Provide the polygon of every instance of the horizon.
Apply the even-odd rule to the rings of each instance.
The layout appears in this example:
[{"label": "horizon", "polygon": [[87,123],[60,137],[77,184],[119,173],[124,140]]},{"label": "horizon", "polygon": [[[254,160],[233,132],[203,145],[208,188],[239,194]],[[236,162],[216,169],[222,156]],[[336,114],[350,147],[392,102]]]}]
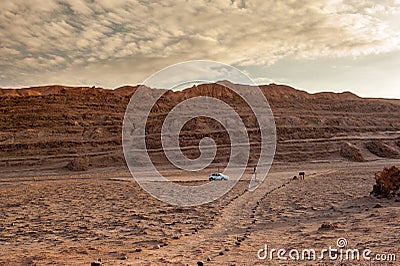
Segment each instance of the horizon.
[{"label": "horizon", "polygon": [[[47,87],[59,87],[72,88],[70,89],[77,88],[85,88],[90,89],[92,88],[113,91],[125,87],[132,87],[132,88],[140,86],[146,86],[142,84],[135,84],[137,85],[129,84],[123,84],[123,85],[111,88],[106,88],[98,86],[82,85],[76,85],[54,84],[45,84],[43,85],[37,85],[26,87],[0,87],[1,90],[16,90],[33,89]],[[300,89],[286,84],[271,83],[267,84],[258,84],[255,86],[261,87],[274,85],[288,87],[300,92],[304,92],[310,95],[315,95],[327,93],[338,94],[344,94],[349,93],[354,95],[363,99],[377,99],[396,100],[400,100],[400,98],[371,97],[364,97],[357,94],[349,90],[339,91],[333,91],[323,90],[314,92],[310,92],[306,90]],[[149,89],[160,90],[170,90],[174,92],[187,90],[192,88],[196,86],[211,84],[216,84],[220,82],[225,82],[223,81],[217,81],[219,82],[207,83],[203,83],[197,84],[180,89],[176,90],[174,89],[162,88],[148,87]],[[238,85],[249,85],[250,87],[254,87],[254,85],[235,83],[233,84]]]},{"label": "horizon", "polygon": [[310,93],[323,92],[351,92],[361,97],[400,99],[400,78],[397,72],[400,61],[400,0],[377,1],[373,0],[344,2],[340,0],[308,0],[304,2],[282,1],[278,2],[235,0],[208,1],[197,0],[189,4],[184,1],[156,1],[149,3],[134,0],[124,1],[90,1],[78,0],[62,1],[50,0],[45,7],[33,2],[7,0],[0,3],[0,35],[2,39],[0,54],[3,60],[0,64],[0,87],[15,88],[61,84],[68,86],[96,86],[109,89],[129,84],[140,84],[155,72],[176,63],[192,60],[212,60],[233,66],[242,71],[258,84],[284,84]]}]

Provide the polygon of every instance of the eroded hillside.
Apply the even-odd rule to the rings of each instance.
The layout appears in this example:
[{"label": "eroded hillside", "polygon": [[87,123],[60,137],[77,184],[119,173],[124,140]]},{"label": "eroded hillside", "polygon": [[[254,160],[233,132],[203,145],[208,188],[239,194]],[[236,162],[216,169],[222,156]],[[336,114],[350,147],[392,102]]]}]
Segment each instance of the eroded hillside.
[{"label": "eroded hillside", "polygon": [[[97,88],[76,88],[60,86],[48,86],[24,89],[0,89],[0,166],[10,170],[35,168],[52,169],[64,169],[74,158],[86,156],[89,168],[114,166],[119,167],[125,165],[121,144],[121,129],[126,107],[136,87],[125,86],[114,90],[108,90]],[[357,148],[365,160],[400,157],[400,100],[364,99],[350,93],[335,94],[331,93],[310,94],[285,86],[271,84],[261,87],[271,106],[276,121],[278,144],[275,158],[277,162],[293,161],[352,160],[351,156],[342,157],[344,143],[348,143]],[[146,139],[148,148],[153,150],[152,155],[161,166],[166,160],[161,151],[160,134],[162,122],[168,112],[177,104],[186,99],[198,96],[209,96],[224,100],[240,114],[246,125],[252,143],[250,164],[257,159],[259,147],[258,125],[250,109],[237,95],[217,84],[205,84],[178,92],[169,91],[162,97],[153,109],[147,125],[148,134]],[[200,154],[196,146],[201,138],[208,135],[217,141],[219,151],[214,163],[225,165],[230,149],[227,134],[218,123],[202,118],[198,118],[186,124],[180,136],[180,144],[187,156],[193,158]]]}]

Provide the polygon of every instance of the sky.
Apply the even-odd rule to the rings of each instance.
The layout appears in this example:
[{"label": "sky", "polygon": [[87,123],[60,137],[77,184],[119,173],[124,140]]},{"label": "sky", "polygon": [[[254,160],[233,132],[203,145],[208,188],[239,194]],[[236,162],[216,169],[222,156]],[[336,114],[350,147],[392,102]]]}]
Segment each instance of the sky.
[{"label": "sky", "polygon": [[349,91],[365,97],[400,98],[400,0],[281,0],[277,1],[267,0],[153,0],[72,0],[68,1],[54,0],[0,0],[0,88],[14,88],[53,84],[115,88],[126,84],[135,85],[141,83],[154,73],[170,65],[190,60],[214,60],[238,68],[259,84],[277,83],[289,85],[309,92],[330,91],[340,92]]}]

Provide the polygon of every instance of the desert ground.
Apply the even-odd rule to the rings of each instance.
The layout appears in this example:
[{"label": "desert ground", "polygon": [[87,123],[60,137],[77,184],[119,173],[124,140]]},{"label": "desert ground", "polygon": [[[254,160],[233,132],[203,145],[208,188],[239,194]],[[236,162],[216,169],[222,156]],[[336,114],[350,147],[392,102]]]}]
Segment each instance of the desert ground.
[{"label": "desert ground", "polygon": [[[152,197],[140,188],[127,171],[119,171],[114,168],[90,171],[83,174],[34,175],[0,179],[1,214],[0,227],[0,265],[89,265],[93,262],[101,261],[102,265],[195,265],[199,262],[210,265],[398,265],[398,262],[368,262],[353,261],[345,262],[324,260],[320,261],[298,261],[260,260],[256,254],[266,243],[277,249],[335,247],[337,238],[346,238],[350,248],[369,249],[376,253],[400,255],[400,241],[398,235],[400,231],[400,201],[373,198],[369,194],[375,181],[374,174],[386,165],[400,165],[400,160],[378,160],[373,162],[355,163],[320,163],[308,164],[290,163],[274,165],[264,183],[256,191],[248,192],[248,181],[251,171],[227,194],[215,202],[196,207],[176,207],[163,203]],[[200,174],[179,178],[180,173],[167,173],[175,182],[190,185],[206,182],[208,176]],[[299,170],[307,172],[305,180],[292,180]]]},{"label": "desert ground", "polygon": [[[166,204],[152,197],[135,182],[127,168],[122,151],[121,130],[125,110],[130,98],[137,88],[128,86],[109,91],[101,88],[52,86],[18,89],[0,89],[0,265],[293,265],[400,265],[400,204],[398,199],[380,199],[370,196],[375,180],[375,173],[387,166],[400,166],[400,100],[378,99],[364,99],[350,93],[335,94],[331,93],[310,94],[285,86],[272,84],[260,87],[270,104],[275,118],[277,133],[277,148],[272,168],[268,176],[259,188],[251,193],[248,188],[254,165],[259,155],[259,138],[257,125],[248,109],[237,97],[213,84],[206,84],[179,92],[167,92],[149,116],[146,142],[151,157],[160,171],[172,181],[189,186],[194,186],[208,182],[208,175],[225,167],[230,144],[226,134],[218,125],[194,118],[181,132],[183,153],[192,159],[199,155],[198,143],[202,137],[213,137],[218,147],[217,156],[209,168],[197,173],[182,172],[169,167],[164,154],[160,150],[160,124],[174,105],[185,99],[198,96],[208,96],[231,101],[231,106],[243,117],[251,141],[249,167],[243,177],[230,192],[213,202],[195,207],[178,207]],[[324,259],[313,261],[286,261],[275,258],[262,260],[258,258],[258,252],[267,246],[271,249],[312,249],[321,250],[330,246],[337,247],[338,238],[346,238],[349,248],[364,251],[370,249],[373,255],[396,255],[396,261],[345,261]],[[292,179],[302,171],[306,173],[305,180]]]}]

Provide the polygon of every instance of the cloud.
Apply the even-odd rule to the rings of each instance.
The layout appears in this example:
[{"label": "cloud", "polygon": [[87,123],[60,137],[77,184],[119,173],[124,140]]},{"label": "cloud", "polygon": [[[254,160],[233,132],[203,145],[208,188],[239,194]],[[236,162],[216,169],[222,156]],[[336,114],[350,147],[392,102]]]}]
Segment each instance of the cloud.
[{"label": "cloud", "polygon": [[[101,0],[90,1],[78,0],[63,1],[49,0],[44,6],[40,1],[4,0],[0,2],[0,56],[1,86],[29,85],[33,82],[46,83],[77,83],[83,80],[91,83],[116,84],[102,78],[109,75],[99,71],[110,71],[116,75],[120,73],[128,73],[130,68],[143,74],[141,67],[149,71],[145,76],[168,64],[191,59],[212,59],[239,66],[258,65],[270,65],[284,58],[310,58],[355,56],[384,53],[398,49],[400,42],[398,23],[391,23],[400,13],[400,4],[398,0],[375,1],[371,0],[297,0],[267,1],[225,0],[207,1],[203,0],[181,1],[164,0],[152,1],[126,0],[111,1]],[[121,74],[127,78],[119,82],[137,83],[142,74],[135,75],[129,79],[127,75]],[[74,75],[75,71],[81,74],[79,78]],[[96,68],[99,73],[95,76]]]},{"label": "cloud", "polygon": [[85,1],[81,0],[69,0],[68,3],[74,12],[79,13],[86,15],[91,15],[93,11],[86,3]]}]

